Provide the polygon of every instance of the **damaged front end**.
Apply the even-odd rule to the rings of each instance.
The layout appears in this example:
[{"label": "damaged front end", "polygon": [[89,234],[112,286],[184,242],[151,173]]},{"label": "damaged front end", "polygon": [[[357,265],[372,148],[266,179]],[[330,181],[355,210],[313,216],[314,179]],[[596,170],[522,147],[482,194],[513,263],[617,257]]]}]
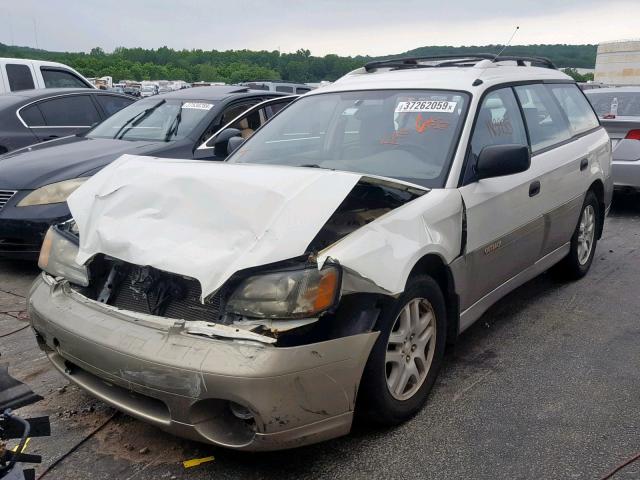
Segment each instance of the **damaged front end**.
[{"label": "damaged front end", "polygon": [[[216,291],[204,297],[199,280],[153,267],[133,264],[104,254],[98,254],[83,267],[67,259],[58,261],[62,252],[75,259],[79,243],[79,234],[73,220],[54,227],[48,236],[40,263],[40,267],[56,276],[69,278],[73,289],[87,298],[126,311],[184,321],[186,333],[216,337],[261,339],[264,343],[292,346],[372,331],[382,302],[388,301],[389,292],[330,258],[319,267],[318,254],[356,230],[425,193],[423,190],[378,179],[364,178],[355,185],[311,241],[304,254],[295,258],[242,270],[234,274]],[[65,263],[74,265],[60,269]],[[321,319],[320,325],[311,326]]]},{"label": "damaged front end", "polygon": [[[119,232],[117,248],[105,248],[83,264],[78,263],[83,227],[70,222],[52,228],[47,235],[39,263],[44,272],[31,289],[29,308],[33,328],[54,365],[67,377],[97,397],[132,415],[181,436],[237,449],[268,450],[300,446],[345,434],[350,430],[360,378],[371,349],[378,335],[375,326],[381,311],[395,295],[331,257],[319,262],[320,256],[355,231],[426,193],[423,189],[372,178],[359,178],[306,240],[306,247],[292,256],[236,270],[210,292],[200,277],[187,275],[162,260],[144,266],[126,257],[135,249],[121,247],[128,241],[126,229]],[[181,256],[175,243],[170,250],[154,253],[157,258]],[[254,255],[261,246],[254,242],[246,255]],[[267,231],[256,236],[259,240],[269,237]],[[278,219],[268,222],[272,231]],[[158,247],[149,241],[149,249]]]}]

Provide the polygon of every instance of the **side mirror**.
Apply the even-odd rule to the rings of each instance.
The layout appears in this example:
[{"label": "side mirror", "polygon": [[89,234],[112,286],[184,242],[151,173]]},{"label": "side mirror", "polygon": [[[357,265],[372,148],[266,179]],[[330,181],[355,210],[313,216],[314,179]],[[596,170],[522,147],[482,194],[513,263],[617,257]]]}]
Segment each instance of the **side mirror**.
[{"label": "side mirror", "polygon": [[228,128],[223,130],[216,135],[213,140],[213,145],[209,144],[206,146],[211,147],[216,147],[219,145],[226,144],[231,138],[236,137],[241,137],[241,130],[234,128]]},{"label": "side mirror", "polygon": [[478,180],[515,174],[523,172],[529,169],[531,164],[531,157],[529,147],[525,145],[507,144],[505,145],[493,145],[484,147],[480,153],[475,169]]},{"label": "side mirror", "polygon": [[213,140],[213,144],[214,154],[216,158],[224,159],[228,154],[228,144],[231,139],[235,138],[240,137],[241,133],[240,130],[233,128],[227,128],[218,133]]},{"label": "side mirror", "polygon": [[241,137],[233,137],[229,139],[227,146],[227,155],[229,155],[238,148],[244,143],[245,139]]}]

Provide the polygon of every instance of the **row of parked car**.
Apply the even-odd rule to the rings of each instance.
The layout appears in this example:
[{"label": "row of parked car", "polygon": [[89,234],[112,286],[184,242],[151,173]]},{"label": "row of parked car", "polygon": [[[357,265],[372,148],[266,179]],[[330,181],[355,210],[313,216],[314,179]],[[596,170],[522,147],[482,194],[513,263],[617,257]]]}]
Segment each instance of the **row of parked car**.
[{"label": "row of parked car", "polygon": [[127,106],[84,133],[17,150],[1,157],[0,254],[39,255],[43,274],[30,290],[29,314],[40,345],[63,375],[116,408],[179,435],[242,450],[265,450],[300,446],[348,433],[356,407],[374,421],[396,425],[420,411],[443,363],[445,348],[501,297],[549,268],[568,280],[588,274],[610,205],[615,184],[629,187],[630,169],[640,169],[637,127],[630,119],[635,99],[632,90],[594,91],[594,109],[578,86],[546,59],[476,54],[467,56],[405,58],[370,63],[328,86],[299,97],[245,87],[201,87],[144,99]]}]

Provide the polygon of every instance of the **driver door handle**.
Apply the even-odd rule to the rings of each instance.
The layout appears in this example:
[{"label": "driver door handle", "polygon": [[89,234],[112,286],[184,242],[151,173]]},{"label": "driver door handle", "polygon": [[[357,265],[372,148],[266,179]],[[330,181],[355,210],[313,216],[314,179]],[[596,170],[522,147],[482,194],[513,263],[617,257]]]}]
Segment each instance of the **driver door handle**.
[{"label": "driver door handle", "polygon": [[541,185],[539,181],[535,181],[530,184],[529,189],[529,197],[533,197],[539,194],[541,189]]}]

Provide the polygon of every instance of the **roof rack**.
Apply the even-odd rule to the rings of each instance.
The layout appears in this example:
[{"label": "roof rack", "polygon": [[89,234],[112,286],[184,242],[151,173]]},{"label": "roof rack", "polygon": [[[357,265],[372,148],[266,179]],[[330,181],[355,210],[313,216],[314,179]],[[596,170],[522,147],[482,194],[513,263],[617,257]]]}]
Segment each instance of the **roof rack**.
[{"label": "roof rack", "polygon": [[[554,69],[557,68],[549,58],[533,56],[502,55],[483,53],[474,53],[466,55],[441,55],[414,57],[394,58],[386,60],[368,62],[364,67],[368,73],[380,68],[400,69],[423,68],[431,68],[455,66],[473,66],[477,63],[483,60],[489,60],[494,63],[505,61],[515,61],[518,66],[527,66],[527,62],[532,66]],[[439,62],[430,64],[421,62]]]}]

